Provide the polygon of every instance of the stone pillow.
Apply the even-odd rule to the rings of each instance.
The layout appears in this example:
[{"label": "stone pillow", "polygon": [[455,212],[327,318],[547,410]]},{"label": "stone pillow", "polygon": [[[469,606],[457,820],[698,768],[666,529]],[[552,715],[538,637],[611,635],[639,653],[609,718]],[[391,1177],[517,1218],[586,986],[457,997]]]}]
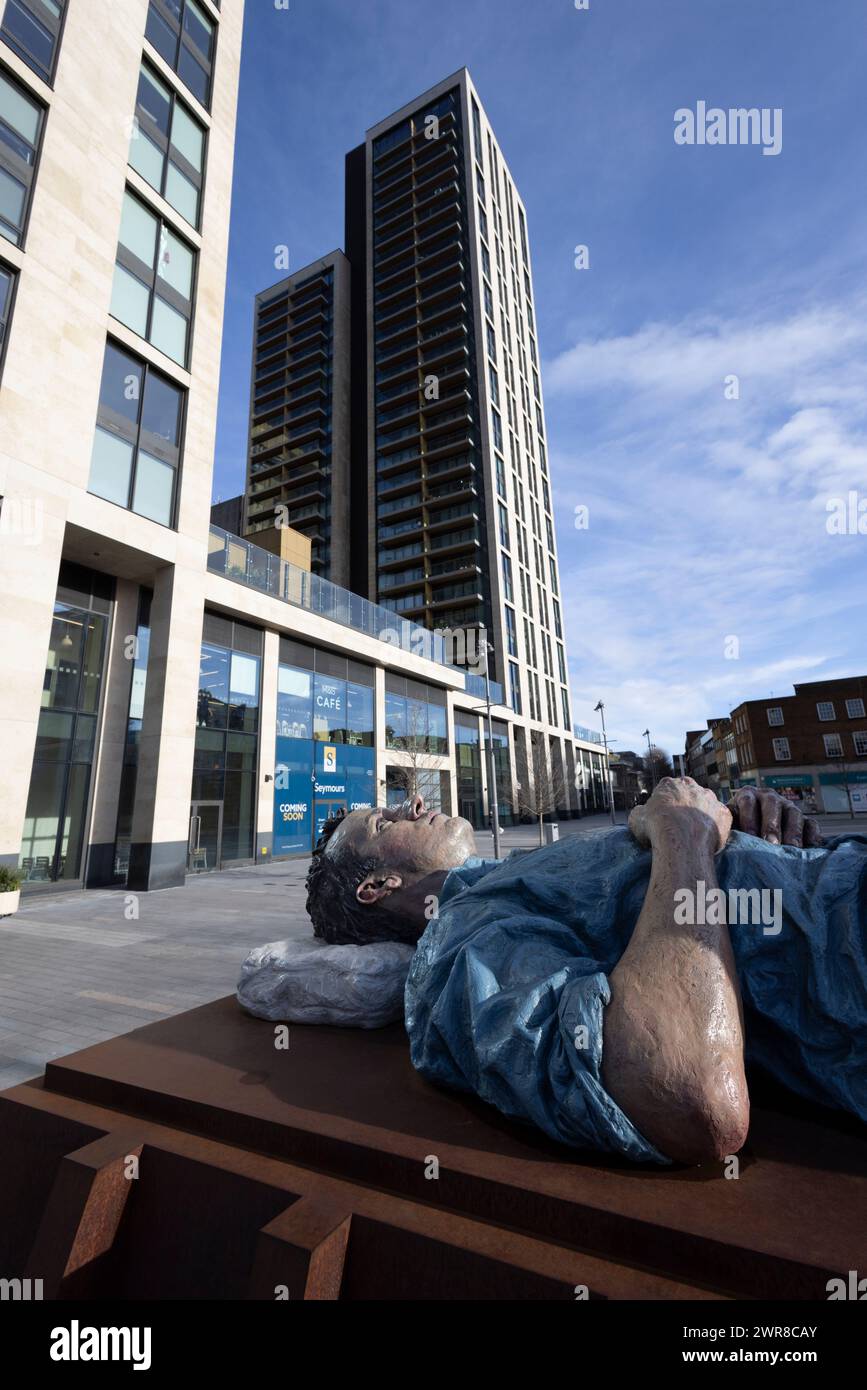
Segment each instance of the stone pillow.
[{"label": "stone pillow", "polygon": [[371,1029],[404,1019],[404,987],[415,947],[397,942],[383,942],[360,945],[332,945],[312,936],[263,945],[250,953],[244,962],[236,996],[240,1004],[249,1014],[272,1021],[330,1025]]}]

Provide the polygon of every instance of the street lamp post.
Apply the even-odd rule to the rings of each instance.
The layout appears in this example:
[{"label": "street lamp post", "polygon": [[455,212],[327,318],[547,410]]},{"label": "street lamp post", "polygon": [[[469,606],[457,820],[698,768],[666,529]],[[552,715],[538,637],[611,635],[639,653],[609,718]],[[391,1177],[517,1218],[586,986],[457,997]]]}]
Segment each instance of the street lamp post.
[{"label": "street lamp post", "polygon": [[652,746],[649,728],[644,731],[644,736],[646,736],[648,744],[648,756],[652,781],[652,790],[655,790],[656,784],[655,765],[652,752]]},{"label": "street lamp post", "polygon": [[610,762],[609,750],[605,724],[604,711],[604,703],[600,700],[595,708],[594,712],[600,712],[601,716],[603,740],[605,752],[607,781],[609,793],[609,806],[612,825],[616,825],[616,816]]}]

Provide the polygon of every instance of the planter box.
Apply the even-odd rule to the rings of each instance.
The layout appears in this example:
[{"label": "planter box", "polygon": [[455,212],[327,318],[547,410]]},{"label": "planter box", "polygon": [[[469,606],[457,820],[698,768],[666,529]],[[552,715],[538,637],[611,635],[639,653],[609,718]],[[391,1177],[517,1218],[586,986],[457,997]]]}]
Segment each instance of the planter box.
[{"label": "planter box", "polygon": [[20,889],[11,891],[0,892],[0,918],[14,914],[17,910],[19,906],[20,896]]}]

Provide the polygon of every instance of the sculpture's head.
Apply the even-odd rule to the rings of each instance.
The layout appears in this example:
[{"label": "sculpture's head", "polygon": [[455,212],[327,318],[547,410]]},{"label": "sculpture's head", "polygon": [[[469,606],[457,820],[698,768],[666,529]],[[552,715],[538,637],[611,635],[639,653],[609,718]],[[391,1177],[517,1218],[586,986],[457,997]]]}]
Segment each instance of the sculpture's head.
[{"label": "sculpture's head", "polygon": [[313,922],[315,935],[333,943],[363,943],[392,940],[416,943],[428,922],[425,915],[426,900],[439,891],[447,871],[461,864],[477,851],[472,827],[465,819],[427,810],[421,797],[415,796],[396,809],[359,810],[326,823],[307,876],[307,910]]}]

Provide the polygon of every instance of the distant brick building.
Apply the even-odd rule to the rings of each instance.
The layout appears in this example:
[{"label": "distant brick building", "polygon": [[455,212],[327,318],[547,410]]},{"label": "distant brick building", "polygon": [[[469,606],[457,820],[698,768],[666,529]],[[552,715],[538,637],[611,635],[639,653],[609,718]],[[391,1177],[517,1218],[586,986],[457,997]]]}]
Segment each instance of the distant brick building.
[{"label": "distant brick building", "polygon": [[867,675],[836,680],[795,684],[795,695],[743,702],[731,714],[733,728],[739,785],[758,785],[777,790],[822,812],[867,813]]}]

